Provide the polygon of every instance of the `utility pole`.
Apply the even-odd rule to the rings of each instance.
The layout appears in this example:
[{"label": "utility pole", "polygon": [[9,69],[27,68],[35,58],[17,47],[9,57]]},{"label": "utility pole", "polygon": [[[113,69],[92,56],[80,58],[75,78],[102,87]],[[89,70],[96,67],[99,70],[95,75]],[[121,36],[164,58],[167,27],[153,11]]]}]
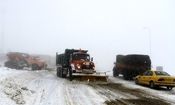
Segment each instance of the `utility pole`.
[{"label": "utility pole", "polygon": [[152,48],[151,36],[151,32],[150,28],[146,27],[143,28],[148,31],[148,35],[149,45],[149,50],[150,58],[152,55],[152,50],[151,46]]},{"label": "utility pole", "polygon": [[[148,27],[143,27],[144,30],[147,30],[148,34],[148,38],[149,46],[149,51],[150,59],[152,59],[152,47],[151,49],[152,45],[151,34],[151,29]],[[153,67],[153,63],[151,66]]]}]

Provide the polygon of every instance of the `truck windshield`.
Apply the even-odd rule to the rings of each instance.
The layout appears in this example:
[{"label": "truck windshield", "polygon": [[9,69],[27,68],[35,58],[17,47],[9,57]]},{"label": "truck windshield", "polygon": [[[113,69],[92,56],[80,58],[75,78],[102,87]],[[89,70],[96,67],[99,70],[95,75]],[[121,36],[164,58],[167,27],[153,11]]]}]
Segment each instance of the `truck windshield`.
[{"label": "truck windshield", "polygon": [[90,56],[87,54],[74,54],[73,56],[73,60],[79,60],[83,59],[84,60],[88,60],[89,61],[90,60]]}]

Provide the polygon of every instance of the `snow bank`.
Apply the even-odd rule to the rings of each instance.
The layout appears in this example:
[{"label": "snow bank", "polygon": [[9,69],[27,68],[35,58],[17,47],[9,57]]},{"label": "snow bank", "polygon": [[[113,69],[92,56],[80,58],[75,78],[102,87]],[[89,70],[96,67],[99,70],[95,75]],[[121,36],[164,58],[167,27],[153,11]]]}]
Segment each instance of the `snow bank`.
[{"label": "snow bank", "polygon": [[5,79],[5,80],[1,82],[3,92],[14,101],[17,103],[15,104],[21,104],[22,105],[26,103],[24,99],[25,95],[30,95],[34,92],[30,90],[25,87],[22,87],[20,84],[16,83],[15,82],[13,79]]}]

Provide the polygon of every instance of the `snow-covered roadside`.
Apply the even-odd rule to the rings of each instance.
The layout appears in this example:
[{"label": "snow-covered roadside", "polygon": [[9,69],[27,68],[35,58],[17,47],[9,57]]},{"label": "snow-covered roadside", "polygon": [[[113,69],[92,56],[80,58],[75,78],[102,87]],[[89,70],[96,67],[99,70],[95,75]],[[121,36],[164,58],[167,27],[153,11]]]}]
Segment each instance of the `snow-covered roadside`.
[{"label": "snow-covered roadside", "polygon": [[23,73],[24,72],[26,71],[20,72],[17,70],[11,69],[4,67],[0,67],[0,81],[1,81],[6,78],[13,77],[15,75],[19,75]]},{"label": "snow-covered roadside", "polygon": [[[0,105],[9,105],[7,104],[14,105],[37,105],[42,104],[44,105],[49,104],[54,105],[53,103],[57,104],[60,103],[59,105],[64,105],[64,102],[60,102],[63,100],[60,100],[62,96],[61,95],[63,94],[61,88],[64,86],[58,87],[57,80],[53,75],[47,71],[44,70],[40,71],[34,71],[18,70],[14,70],[5,68],[1,68],[0,75],[1,76],[0,83],[1,81],[0,88],[0,100],[4,100],[2,101],[0,101]],[[62,83],[58,84],[61,85],[61,84]]]},{"label": "snow-covered roadside", "polygon": [[6,105],[10,104],[11,105],[15,105],[17,103],[22,104],[24,103],[21,97],[23,97],[22,94],[22,90],[21,92],[22,87],[19,86],[21,85],[16,84],[14,80],[9,78],[12,77],[15,75],[20,75],[21,73],[15,70],[9,69],[5,67],[0,67],[0,95],[1,105]]},{"label": "snow-covered roadside", "polygon": [[5,68],[1,68],[0,71],[0,83],[1,81],[0,88],[0,100],[4,101],[0,101],[0,105],[9,105],[7,104],[14,105],[103,105],[105,101],[105,99],[98,95],[93,88],[85,84],[74,81],[71,82],[68,80],[56,77],[56,75],[54,71],[48,71],[44,70],[38,71],[15,70]]},{"label": "snow-covered roadside", "polygon": [[134,81],[126,81],[120,78],[118,78],[110,77],[110,80],[115,83],[120,83],[124,85],[126,87],[128,87],[134,89],[140,89],[146,92],[147,93],[148,93],[157,97],[159,97],[163,99],[169,101],[167,102],[174,103],[175,105],[175,87],[174,89],[170,91],[162,89],[162,90],[151,89],[148,87],[146,87],[138,85],[135,84]]}]

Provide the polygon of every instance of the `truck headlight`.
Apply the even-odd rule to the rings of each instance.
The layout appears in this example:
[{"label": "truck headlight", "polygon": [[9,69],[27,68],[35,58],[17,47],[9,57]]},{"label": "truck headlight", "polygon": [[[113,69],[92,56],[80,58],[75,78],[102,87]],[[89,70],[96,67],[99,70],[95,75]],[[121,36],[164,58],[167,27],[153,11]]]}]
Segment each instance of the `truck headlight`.
[{"label": "truck headlight", "polygon": [[81,69],[81,67],[78,63],[77,65],[77,68],[80,69]]},{"label": "truck headlight", "polygon": [[79,69],[82,67],[78,66],[76,67]]}]

